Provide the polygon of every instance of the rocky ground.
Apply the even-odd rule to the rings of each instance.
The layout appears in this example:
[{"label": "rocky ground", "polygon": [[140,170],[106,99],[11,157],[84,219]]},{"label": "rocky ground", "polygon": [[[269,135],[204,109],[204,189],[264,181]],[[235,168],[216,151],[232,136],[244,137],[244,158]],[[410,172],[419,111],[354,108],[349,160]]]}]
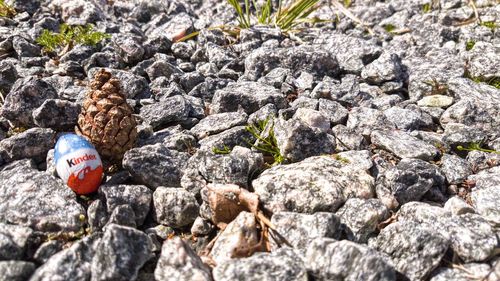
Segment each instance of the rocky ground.
[{"label": "rocky ground", "polygon": [[[347,10],[365,23],[364,27],[327,3],[313,15],[339,21],[320,24],[289,35],[265,26],[242,30],[237,40],[210,26],[235,23],[235,14],[225,1],[108,1],[58,0],[52,1],[18,0],[14,5],[18,13],[14,18],[0,18],[0,90],[4,96],[0,124],[0,280],[483,280],[500,280],[500,89],[486,83],[500,77],[500,6],[496,0],[398,0],[390,1],[354,0]],[[89,80],[99,68],[108,68],[121,82],[122,89],[140,120],[138,145],[126,153],[120,168],[108,173],[97,194],[77,197],[56,175],[53,160],[55,142],[61,133],[73,131]],[[271,252],[256,252],[252,250],[266,235],[253,212],[242,212],[222,230],[209,203],[208,191],[240,186],[258,195],[261,209],[274,226],[269,239]],[[94,23],[97,29],[113,36],[94,47],[78,45],[57,59],[47,56],[35,42],[43,29],[56,30],[61,22],[72,24]],[[269,120],[267,130],[273,130],[284,164],[268,167],[269,157],[249,145],[254,137],[244,126]],[[192,40],[174,43],[175,39],[199,29],[201,33]],[[226,146],[231,151],[224,154],[213,152]]]}]

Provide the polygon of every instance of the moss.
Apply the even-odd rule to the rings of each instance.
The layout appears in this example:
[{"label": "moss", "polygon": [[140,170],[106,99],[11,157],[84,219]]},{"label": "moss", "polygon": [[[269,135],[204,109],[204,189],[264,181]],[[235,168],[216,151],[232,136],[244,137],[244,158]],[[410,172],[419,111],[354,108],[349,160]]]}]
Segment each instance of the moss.
[{"label": "moss", "polygon": [[468,40],[466,43],[466,50],[469,51],[475,46],[476,42],[477,41],[472,40]]},{"label": "moss", "polygon": [[231,153],[231,151],[232,149],[225,145],[221,148],[215,147],[212,148],[212,152],[215,154],[227,154]]},{"label": "moss", "polygon": [[432,3],[427,3],[423,5],[422,8],[422,12],[425,13],[430,13],[428,12],[432,11]]},{"label": "moss", "polygon": [[383,26],[384,30],[389,33],[392,33],[396,28],[397,27],[392,24],[387,24]]},{"label": "moss", "polygon": [[482,21],[484,22],[480,22],[479,25],[482,26],[486,27],[494,31],[495,29],[499,27],[499,25],[498,25],[493,21]]}]

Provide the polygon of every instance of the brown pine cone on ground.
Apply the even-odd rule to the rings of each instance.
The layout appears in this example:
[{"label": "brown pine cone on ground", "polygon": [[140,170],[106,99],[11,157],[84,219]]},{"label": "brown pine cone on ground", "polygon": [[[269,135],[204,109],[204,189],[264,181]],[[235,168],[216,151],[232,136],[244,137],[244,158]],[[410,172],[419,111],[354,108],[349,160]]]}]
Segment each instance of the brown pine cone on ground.
[{"label": "brown pine cone on ground", "polygon": [[134,146],[137,136],[136,120],[132,114],[134,113],[133,108],[126,102],[126,98],[120,91],[120,83],[118,79],[112,77],[112,74],[101,68],[96,74],[90,85],[90,89],[83,103],[82,109],[78,119],[78,124],[75,129],[78,134],[87,137],[94,145],[102,157],[113,162],[120,162],[125,152]]}]

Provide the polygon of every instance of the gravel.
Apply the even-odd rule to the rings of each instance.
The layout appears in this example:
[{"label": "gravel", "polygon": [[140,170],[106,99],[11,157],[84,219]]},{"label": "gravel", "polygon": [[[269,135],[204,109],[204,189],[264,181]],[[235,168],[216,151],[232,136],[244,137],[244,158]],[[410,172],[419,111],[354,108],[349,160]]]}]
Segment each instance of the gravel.
[{"label": "gravel", "polygon": [[[0,280],[95,280],[435,280],[497,280],[500,275],[499,241],[500,225],[500,91],[498,87],[500,56],[498,30],[487,25],[500,25],[497,0],[476,1],[474,10],[467,1],[443,1],[437,6],[421,0],[355,1],[345,8],[364,24],[325,4],[309,16],[331,20],[288,33],[274,26],[259,25],[240,30],[237,38],[213,26],[239,24],[233,8],[225,1],[128,1],[36,0],[10,1],[18,13],[14,18],[0,17]],[[97,193],[78,197],[55,173],[53,146],[61,134],[73,132],[91,79],[103,67],[117,78],[138,122],[138,143],[124,155],[122,163],[104,163],[105,176]],[[49,53],[35,41],[44,29],[57,32],[60,23],[90,25],[111,36],[94,46],[75,44],[70,48]],[[215,216],[208,198],[208,189],[240,186],[259,197],[259,208],[232,214],[235,219],[225,227],[212,221]],[[260,136],[250,133],[247,126],[267,123]],[[178,40],[198,30],[196,37]],[[231,192],[223,195],[225,200],[235,199]],[[483,24],[474,20],[476,11]]]}]

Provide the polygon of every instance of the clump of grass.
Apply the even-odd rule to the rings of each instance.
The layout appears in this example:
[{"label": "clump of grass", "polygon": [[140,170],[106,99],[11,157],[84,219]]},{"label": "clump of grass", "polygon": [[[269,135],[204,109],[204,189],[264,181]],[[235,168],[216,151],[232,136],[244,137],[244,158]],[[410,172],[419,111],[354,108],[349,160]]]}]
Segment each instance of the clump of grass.
[{"label": "clump of grass", "polygon": [[54,52],[59,51],[66,52],[72,49],[75,45],[80,44],[94,46],[103,40],[112,37],[108,34],[100,32],[94,30],[94,26],[90,24],[83,26],[72,26],[65,24],[61,24],[59,28],[60,32],[58,33],[53,32],[46,29],[43,30],[41,35],[36,40],[36,42],[43,47],[44,51],[49,52]]},{"label": "clump of grass", "polygon": [[466,43],[466,51],[469,51],[475,46],[476,42],[477,41],[472,40],[468,40]]},{"label": "clump of grass", "polygon": [[13,17],[17,14],[16,11],[13,6],[6,4],[4,0],[0,0],[0,16],[2,17],[6,17],[11,18]]},{"label": "clump of grass", "polygon": [[473,143],[469,143],[467,147],[459,146],[457,146],[457,150],[464,151],[478,151],[490,153],[500,154],[500,151],[490,149],[482,148],[482,143],[480,142],[481,143],[471,142]]},{"label": "clump of grass", "polygon": [[484,22],[480,22],[479,25],[482,26],[486,27],[494,31],[496,28],[500,27],[500,26],[495,23],[494,21],[482,21]]},{"label": "clump of grass", "polygon": [[[289,32],[302,23],[312,23],[331,22],[333,21],[320,19],[316,17],[308,18],[308,16],[320,7],[320,0],[296,0],[288,6],[284,7],[281,0],[279,2],[277,11],[274,11],[272,0],[267,0],[263,5],[259,6],[255,0],[244,0],[243,5],[237,0],[226,0],[233,8],[237,16],[238,26],[226,25],[210,27],[207,30],[219,29],[233,37],[238,37],[241,29],[247,29],[257,24],[274,26],[279,28],[285,33]],[[177,40],[177,42],[189,40],[200,34],[198,30]]]},{"label": "clump of grass", "polygon": [[266,155],[273,156],[273,165],[277,164],[281,164],[285,159],[281,153],[279,147],[278,147],[276,138],[274,134],[274,124],[268,126],[271,119],[269,117],[265,120],[258,121],[256,125],[250,124],[246,126],[246,130],[254,136],[257,141],[255,144],[249,144],[254,148],[260,151]]},{"label": "clump of grass", "polygon": [[[280,0],[278,10],[276,13],[272,13],[273,8],[271,0],[267,0],[260,8],[255,1],[245,0],[243,7],[238,0],[227,0],[229,4],[233,7],[236,13],[240,28],[250,28],[254,23],[263,24],[273,24],[282,30],[287,31],[304,22],[310,22],[312,21],[306,18],[313,12],[318,9],[320,0],[297,0],[287,7],[283,7],[282,2]],[[318,19],[312,19],[313,22]],[[254,9],[255,14],[252,13]]]}]

